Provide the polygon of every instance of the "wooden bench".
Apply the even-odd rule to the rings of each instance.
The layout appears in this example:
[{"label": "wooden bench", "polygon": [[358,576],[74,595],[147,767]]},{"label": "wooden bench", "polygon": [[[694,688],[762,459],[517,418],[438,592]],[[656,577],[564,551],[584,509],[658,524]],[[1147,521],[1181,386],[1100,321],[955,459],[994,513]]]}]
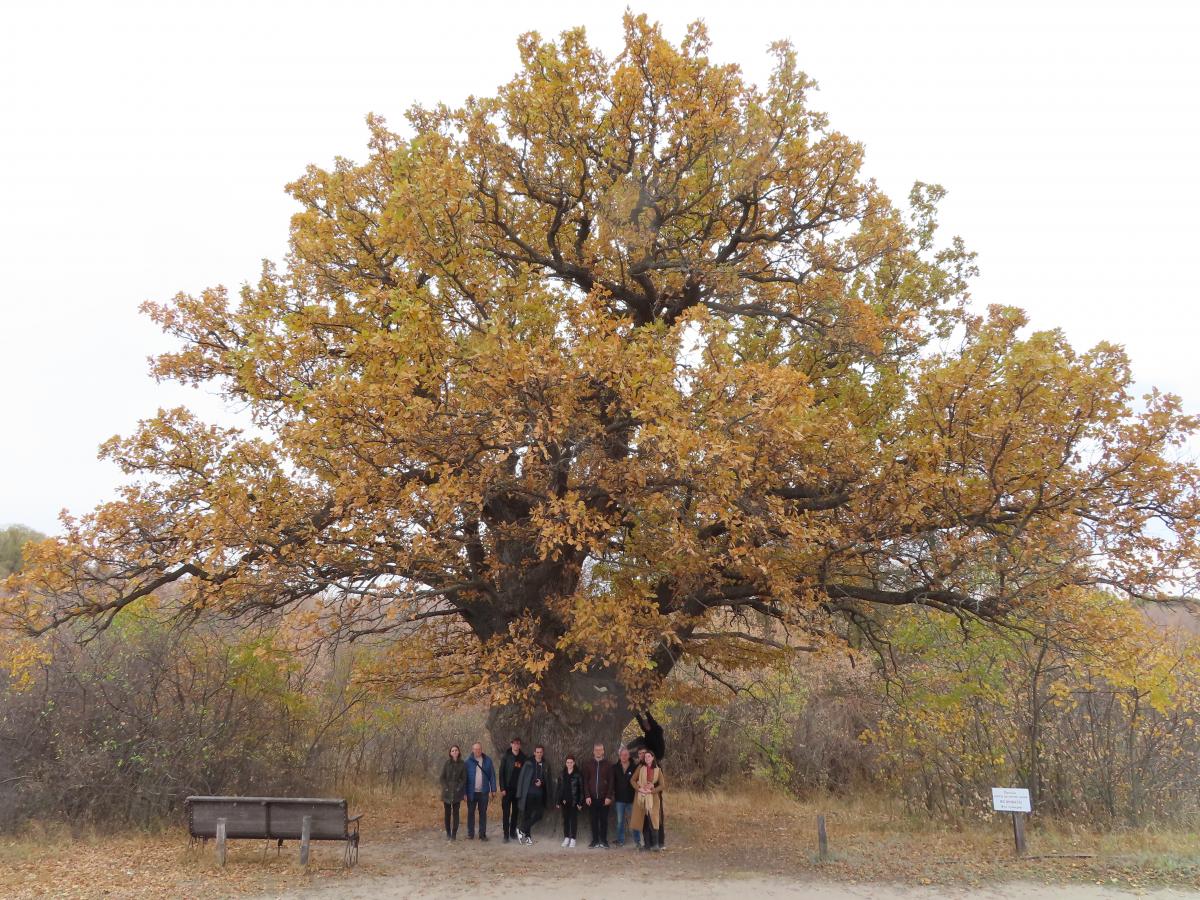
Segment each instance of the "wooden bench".
[{"label": "wooden bench", "polygon": [[351,867],[357,862],[359,842],[359,823],[363,815],[348,817],[346,799],[192,796],[184,801],[191,844],[215,838],[218,861],[223,866],[225,862],[226,841],[233,839],[256,839],[277,840],[279,849],[285,840],[300,840],[300,864],[308,864],[310,841],[336,840],[345,842],[344,863]]}]

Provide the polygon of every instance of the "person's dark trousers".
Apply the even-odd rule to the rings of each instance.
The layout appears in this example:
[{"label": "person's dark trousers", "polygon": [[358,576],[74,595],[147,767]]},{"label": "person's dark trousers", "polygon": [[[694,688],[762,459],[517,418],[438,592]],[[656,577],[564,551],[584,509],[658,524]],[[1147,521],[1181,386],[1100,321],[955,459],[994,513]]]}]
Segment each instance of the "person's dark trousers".
[{"label": "person's dark trousers", "polygon": [[[644,840],[644,845],[646,849],[654,849],[656,845],[657,831],[651,824],[647,817],[645,828],[642,833]],[[660,817],[660,828],[663,822]],[[661,817],[661,808],[660,815]]]},{"label": "person's dark trousers", "polygon": [[563,831],[565,838],[575,839],[577,835],[578,809],[569,805],[562,808]]},{"label": "person's dark trousers", "polygon": [[607,825],[609,813],[609,809],[602,801],[594,801],[590,808],[591,839],[593,844],[607,844]]},{"label": "person's dark trousers", "polygon": [[461,801],[457,801],[453,803],[444,802],[445,824],[446,835],[450,837],[455,837],[459,828],[460,822],[460,815]]},{"label": "person's dark trousers", "polygon": [[663,805],[663,798],[660,793],[659,800],[660,825],[657,831],[658,846],[665,847],[665,809]]},{"label": "person's dark trousers", "polygon": [[502,799],[502,824],[505,838],[515,839],[518,824],[519,812],[519,803],[514,789],[508,789]]},{"label": "person's dark trousers", "polygon": [[478,809],[479,823],[479,837],[486,837],[488,799],[488,793],[476,794],[476,799],[467,799],[467,823],[468,837],[475,837],[475,830],[476,813]]},{"label": "person's dark trousers", "polygon": [[544,801],[541,794],[530,793],[526,799],[525,809],[522,818],[521,830],[525,835],[530,836],[532,827],[543,818],[544,810]]}]

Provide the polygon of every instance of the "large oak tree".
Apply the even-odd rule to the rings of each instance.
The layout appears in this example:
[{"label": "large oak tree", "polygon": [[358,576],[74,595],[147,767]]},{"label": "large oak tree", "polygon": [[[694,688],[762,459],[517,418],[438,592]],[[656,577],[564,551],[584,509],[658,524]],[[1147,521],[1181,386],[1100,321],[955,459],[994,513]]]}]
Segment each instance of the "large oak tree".
[{"label": "large oak tree", "polygon": [[948,614],[1002,620],[1020,604],[1070,585],[1099,586],[1141,598],[1190,591],[1196,562],[1197,469],[1175,457],[1197,424],[1166,394],[1133,399],[1126,356],[1113,344],[1077,354],[1058,331],[1030,332],[1014,307],[973,315],[965,304],[973,259],[958,241],[935,242],[936,187],[918,185],[902,210],[862,175],[863,150],[809,106],[812,87],[787,44],[773,46],[774,68],[764,87],[749,85],[736,66],[713,62],[700,24],[676,46],[645,18],[626,16],[624,49],[610,60],[571,30],[555,42],[523,36],[520,72],[494,96],[412,111],[403,137],[372,118],[369,159],[310,169],[288,189],[302,207],[292,220],[290,255],[232,298],[222,287],[147,308],[181,347],[155,361],[155,375],[218,388],[254,418],[250,433],[202,424],[184,409],[165,410],[102,450],[133,476],[122,494],[30,552],[31,566],[8,582],[8,618],[34,635],[77,619],[98,627],[169,585],[173,615],[290,616],[318,639],[368,638],[384,655],[372,671],[401,690],[489,697],[494,731],[541,721],[527,736],[613,734],[683,660],[717,675],[747,660],[868,632],[879,608],[918,604]]}]

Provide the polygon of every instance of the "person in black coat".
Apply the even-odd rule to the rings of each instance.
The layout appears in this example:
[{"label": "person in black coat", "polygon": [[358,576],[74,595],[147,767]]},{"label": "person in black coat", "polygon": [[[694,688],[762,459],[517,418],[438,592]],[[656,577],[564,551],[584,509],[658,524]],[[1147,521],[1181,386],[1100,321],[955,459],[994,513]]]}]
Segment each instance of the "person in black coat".
[{"label": "person in black coat", "polygon": [[634,712],[639,726],[642,730],[644,735],[643,741],[645,747],[653,752],[656,760],[660,762],[666,758],[665,747],[665,738],[663,729],[648,710],[644,713]]},{"label": "person in black coat", "polygon": [[521,818],[521,823],[517,831],[518,840],[524,844],[531,845],[533,841],[531,833],[532,828],[542,817],[551,800],[551,787],[550,764],[546,759],[543,745],[536,745],[532,759],[527,760],[521,770],[518,782],[517,797]]},{"label": "person in black coat", "polygon": [[622,746],[619,750],[617,763],[614,770],[614,807],[616,814],[616,842],[617,847],[624,846],[627,829],[631,831],[630,824],[635,794],[631,780],[638,766],[628,747]]},{"label": "person in black coat", "polygon": [[517,839],[518,813],[518,802],[517,795],[518,783],[522,768],[528,759],[521,749],[522,743],[520,737],[514,737],[510,743],[510,748],[502,755],[498,774],[499,792],[501,796],[503,837],[505,843]]},{"label": "person in black coat", "polygon": [[576,845],[578,814],[584,805],[584,789],[582,776],[576,767],[575,755],[567,755],[564,768],[560,776],[557,805],[562,811],[564,838],[561,846],[572,849]]}]

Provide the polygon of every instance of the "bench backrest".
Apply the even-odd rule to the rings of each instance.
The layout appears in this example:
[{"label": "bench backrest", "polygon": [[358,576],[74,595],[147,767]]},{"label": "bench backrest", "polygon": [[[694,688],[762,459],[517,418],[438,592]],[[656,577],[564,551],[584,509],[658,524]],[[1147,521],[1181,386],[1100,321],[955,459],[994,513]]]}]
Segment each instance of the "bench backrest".
[{"label": "bench backrest", "polygon": [[226,837],[231,838],[260,838],[297,840],[301,838],[303,816],[312,816],[310,836],[313,840],[334,840],[346,837],[347,821],[347,805],[344,799],[241,797],[206,797],[192,796],[185,801],[190,836],[200,838],[215,837],[218,817],[226,819]]}]

